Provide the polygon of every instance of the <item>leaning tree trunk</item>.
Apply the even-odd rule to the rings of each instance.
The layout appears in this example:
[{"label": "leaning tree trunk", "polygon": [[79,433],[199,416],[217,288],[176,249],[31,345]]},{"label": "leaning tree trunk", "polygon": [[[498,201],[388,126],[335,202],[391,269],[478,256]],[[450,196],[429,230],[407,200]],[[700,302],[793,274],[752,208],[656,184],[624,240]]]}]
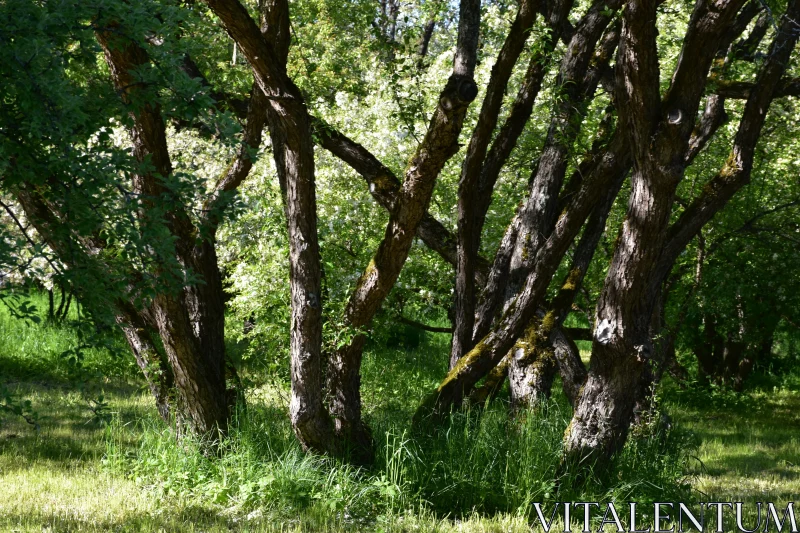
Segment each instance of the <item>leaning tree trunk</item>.
[{"label": "leaning tree trunk", "polygon": [[[556,82],[559,95],[541,156],[531,175],[528,198],[506,231],[497,254],[487,283],[482,293],[473,330],[473,345],[488,332],[498,315],[506,311],[510,303],[517,296],[534,266],[538,252],[554,229],[558,216],[559,196],[568,166],[568,156],[582,126],[582,115],[595,93],[600,75],[616,45],[615,30],[608,32],[611,37],[601,44],[595,58],[595,48],[611,19],[612,10],[606,8],[605,1],[597,1],[577,25],[567,47]],[[551,38],[559,38],[572,3],[566,0],[550,5],[549,21],[553,29]],[[615,1],[609,7],[616,7]]]},{"label": "leaning tree trunk", "polygon": [[[595,92],[600,75],[616,47],[618,28],[611,27],[595,53],[595,46],[611,20],[604,2],[596,2],[577,25],[562,63],[557,83],[561,93],[540,160],[531,177],[532,184],[529,199],[509,227],[496,257],[481,305],[477,323],[472,321],[473,307],[465,307],[457,317],[456,334],[460,322],[473,324],[472,344],[454,342],[451,360],[451,369],[461,353],[456,347],[471,347],[492,323],[496,310],[505,310],[517,294],[533,268],[537,253],[555,226],[559,203],[558,193],[561,189],[567,168],[568,154],[580,130],[582,114]],[[536,346],[522,339],[508,360],[508,372],[512,403],[519,406],[535,402],[550,395],[554,368],[551,334],[564,320],[566,313],[559,313],[560,317],[545,327],[541,324],[528,326],[538,331]],[[557,37],[570,2],[563,2],[555,5],[550,15],[550,24],[558,28],[550,37]],[[469,285],[457,283],[457,298],[469,302]],[[483,206],[476,203],[478,223],[483,221]],[[558,355],[569,355],[570,351],[560,350]],[[565,359],[565,364],[570,365],[574,360]],[[467,317],[462,316],[465,310],[470,311]]]},{"label": "leaning tree trunk", "polygon": [[681,56],[670,88],[663,104],[667,117],[662,117],[655,23],[657,2],[653,0],[631,0],[625,5],[623,30],[619,51],[616,76],[616,97],[621,117],[626,123],[634,155],[631,195],[627,213],[603,290],[597,304],[590,374],[566,436],[565,449],[567,461],[607,458],[619,449],[626,439],[645,363],[654,354],[649,332],[651,316],[656,301],[650,285],[653,267],[658,261],[671,212],[674,192],[683,174],[685,156],[708,72],[724,31],[744,2],[737,0],[718,6],[699,1],[692,16]]},{"label": "leaning tree trunk", "polygon": [[[383,238],[372,260],[358,281],[345,310],[345,327],[360,330],[368,326],[397,279],[410,251],[417,229],[425,216],[437,178],[446,163],[458,150],[458,137],[462,128],[468,107],[477,95],[478,89],[473,78],[477,55],[478,36],[480,25],[480,2],[476,0],[462,0],[460,6],[459,27],[453,71],[439,97],[439,104],[434,112],[427,132],[411,161]],[[363,331],[357,331],[350,342],[335,351],[329,361],[328,381],[330,397],[330,411],[334,419],[337,438],[354,452],[351,458],[360,462],[371,462],[373,452],[370,432],[361,418],[360,369],[365,339]]]},{"label": "leaning tree trunk", "polygon": [[174,411],[174,401],[173,397],[174,377],[172,370],[166,358],[158,349],[152,338],[151,333],[145,320],[129,305],[119,305],[126,311],[115,318],[120,326],[128,342],[137,363],[144,376],[155,402],[158,413],[165,422],[171,422]]},{"label": "leaning tree trunk", "polygon": [[[562,387],[574,408],[577,397],[587,378],[587,371],[580,357],[578,348],[562,327],[572,307],[575,297],[580,289],[599,242],[605,230],[606,221],[624,180],[628,172],[628,168],[620,168],[610,185],[605,192],[602,200],[593,210],[585,225],[584,232],[575,249],[567,275],[557,295],[553,300],[548,313],[538,313],[549,320],[539,322],[537,339],[542,347],[537,351],[547,357],[552,353],[562,379]],[[533,395],[538,398],[549,397],[551,391],[538,388],[540,386],[550,387],[552,380],[542,379],[538,377],[542,369],[550,369],[548,361],[539,362],[535,352],[526,357],[514,357],[509,363],[509,382],[512,398],[523,398],[527,395]],[[601,129],[605,131],[609,129],[612,121],[609,113],[604,119]],[[592,151],[599,151],[601,144],[608,140],[605,135],[601,135]],[[610,31],[613,42],[617,41],[618,29]],[[607,49],[599,56],[607,58],[611,51]],[[536,384],[536,387],[525,386],[526,383]],[[523,400],[522,403],[531,403]]]},{"label": "leaning tree trunk", "polygon": [[536,6],[532,0],[524,0],[520,4],[516,17],[495,63],[476,127],[473,132],[462,167],[458,195],[458,259],[456,268],[455,316],[450,361],[451,369],[462,355],[472,348],[476,290],[475,275],[478,265],[481,227],[477,216],[481,173],[493,131],[496,127],[506,88],[514,67],[523,48],[536,15]]}]

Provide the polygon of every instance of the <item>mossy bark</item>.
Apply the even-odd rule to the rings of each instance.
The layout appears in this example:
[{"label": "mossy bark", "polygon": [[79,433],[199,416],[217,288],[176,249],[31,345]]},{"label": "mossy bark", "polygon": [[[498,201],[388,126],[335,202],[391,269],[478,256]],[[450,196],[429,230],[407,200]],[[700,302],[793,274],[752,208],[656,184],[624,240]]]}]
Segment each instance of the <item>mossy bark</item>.
[{"label": "mossy bark", "polygon": [[462,167],[458,193],[458,257],[456,272],[455,311],[454,330],[451,347],[450,368],[454,366],[457,360],[472,347],[476,297],[475,273],[478,269],[481,228],[477,223],[476,211],[479,194],[481,172],[492,135],[498,120],[507,85],[517,60],[523,48],[536,15],[535,2],[531,0],[523,0],[492,70],[491,76],[476,126],[473,132]]}]

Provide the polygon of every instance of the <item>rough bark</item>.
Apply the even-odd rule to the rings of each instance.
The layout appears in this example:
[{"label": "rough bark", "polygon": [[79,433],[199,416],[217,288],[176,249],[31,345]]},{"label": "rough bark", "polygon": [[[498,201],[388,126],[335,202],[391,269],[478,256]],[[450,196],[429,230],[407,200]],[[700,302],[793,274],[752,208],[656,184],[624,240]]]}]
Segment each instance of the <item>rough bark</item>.
[{"label": "rough bark", "polygon": [[513,352],[510,352],[489,372],[481,385],[471,390],[468,399],[470,404],[475,405],[485,405],[494,399],[500,391],[508,375],[509,365]]},{"label": "rough bark", "polygon": [[174,376],[167,360],[158,350],[147,325],[140,315],[132,307],[125,305],[123,313],[116,317],[117,322],[120,326],[128,342],[137,363],[145,378],[149,388],[155,400],[157,410],[161,418],[170,423],[174,408],[174,401],[172,397],[174,382]]},{"label": "rough bark", "polygon": [[[537,397],[548,397],[551,390],[537,390],[537,386],[550,386],[552,380],[538,378],[543,369],[550,370],[548,361],[539,362],[537,353],[550,359],[552,350],[544,345],[552,345],[553,332],[564,322],[605,227],[605,221],[622,184],[627,170],[619,173],[603,196],[603,202],[595,207],[589,220],[566,279],[550,310],[552,325],[538,328],[542,346],[524,357],[511,358],[509,370],[509,382],[512,398],[525,398],[529,393]],[[620,26],[614,25],[607,31],[593,58],[594,65],[583,77],[583,86],[565,90],[566,103],[562,102],[554,117],[542,157],[548,156],[545,164],[540,160],[534,180],[534,189],[538,183],[550,188],[554,199],[549,202],[557,211],[562,199],[557,194],[563,181],[570,149],[577,135],[586,105],[596,89],[602,66],[607,64],[617,44]],[[576,84],[574,79],[583,72],[587,59],[586,46],[592,49],[600,34],[609,23],[609,18],[595,5],[576,27],[570,45],[572,51],[585,50],[582,54],[567,54],[562,65],[562,82],[569,88]],[[546,224],[554,222],[546,207],[530,219],[537,223],[532,226],[522,225],[522,232],[532,250],[537,250],[543,233],[550,231]],[[562,349],[556,351],[559,368],[564,368],[564,379],[585,379],[586,371],[582,363],[572,350]],[[514,277],[525,275],[531,270],[530,251],[524,249],[520,257],[518,245],[512,256],[510,282],[506,288],[506,298],[513,297],[516,284]],[[567,396],[584,383],[569,383],[564,381]],[[531,228],[539,235],[532,239]],[[518,383],[524,388],[515,391]]]},{"label": "rough bark", "polygon": [[496,125],[508,82],[535,19],[536,9],[534,0],[523,0],[492,70],[491,76],[476,126],[473,132],[462,167],[458,193],[458,259],[456,267],[455,309],[454,332],[451,346],[450,363],[451,369],[463,353],[472,347],[476,292],[475,275],[478,268],[480,233],[474,213],[478,197],[481,172],[491,137]]},{"label": "rough bark", "polygon": [[685,159],[686,165],[689,166],[702,151],[718,130],[729,118],[725,110],[725,99],[718,95],[710,95],[707,100],[704,112],[690,139],[689,146]]},{"label": "rough bark", "polygon": [[534,268],[516,299],[488,334],[469,352],[463,357],[442,382],[421,404],[414,417],[417,422],[428,416],[439,416],[460,405],[478,381],[500,362],[524,331],[543,302],[547,288],[560,262],[588,216],[602,197],[601,192],[607,189],[615,176],[629,168],[630,156],[624,134],[615,134],[607,150],[593,158],[584,168],[585,176],[577,190],[571,195],[553,232],[537,255]]},{"label": "rough bark", "polygon": [[[733,99],[748,99],[754,88],[758,87],[758,83],[731,81],[720,81],[716,89],[716,93],[723,97]],[[800,96],[800,79],[796,78],[785,78],[780,81],[775,88],[773,94],[773,98],[785,97],[790,96],[795,97]]]},{"label": "rough bark", "polygon": [[283,195],[290,245],[290,276],[292,311],[290,347],[292,392],[290,402],[290,416],[295,433],[304,448],[321,452],[335,452],[336,446],[333,437],[332,422],[323,405],[321,347],[322,338],[321,315],[321,275],[319,249],[316,227],[316,207],[313,147],[310,118],[299,90],[286,73],[286,62],[289,46],[289,22],[288,3],[284,0],[271,0],[263,5],[263,32],[250,17],[243,5],[236,0],[208,0],[207,4],[220,19],[226,30],[241,49],[251,66],[256,83],[268,101],[267,120],[273,144],[273,152]]},{"label": "rough bark", "polygon": [[550,397],[553,380],[557,371],[557,367],[550,339],[550,331],[554,325],[554,316],[549,312],[546,316],[537,316],[529,325],[524,334],[517,342],[512,351],[509,362],[508,375],[512,409],[517,410],[534,405]]},{"label": "rough bark", "polygon": [[[484,336],[497,314],[503,312],[510,301],[515,297],[531,270],[537,253],[552,231],[556,221],[559,195],[566,173],[569,153],[579,132],[585,107],[594,95],[598,80],[592,77],[589,66],[595,54],[595,48],[611,19],[604,0],[593,5],[574,30],[556,81],[559,93],[541,157],[531,177],[532,184],[527,200],[508,229],[495,259],[488,283],[482,297],[473,333],[474,340]],[[617,40],[613,30],[608,40],[600,48],[596,64],[605,64],[613,52]],[[558,9],[565,10],[554,16],[556,20],[563,20],[571,4],[564,1]],[[620,3],[612,3],[611,7],[619,7]],[[551,17],[551,24],[556,25]]]},{"label": "rough bark", "polygon": [[621,119],[625,121],[634,156],[631,198],[616,250],[596,309],[595,328],[590,374],[582,393],[565,441],[567,461],[593,460],[613,455],[625,441],[646,360],[652,356],[653,350],[649,337],[650,323],[655,297],[648,294],[653,265],[658,258],[671,211],[675,188],[682,177],[686,152],[708,72],[725,31],[744,2],[734,1],[711,4],[701,0],[696,5],[670,87],[662,102],[659,93],[659,66],[656,46],[655,1],[632,0],[626,4],[617,67],[617,100]]},{"label": "rough bark", "polygon": [[478,186],[479,190],[474,208],[475,226],[475,231],[480,234],[485,223],[486,215],[490,206],[494,187],[502,169],[509,157],[525,127],[532,113],[533,107],[542,85],[551,55],[559,37],[555,31],[548,34],[532,56],[527,67],[525,76],[507,117],[497,134],[489,149],[482,167]]},{"label": "rough bark", "polygon": [[588,374],[587,370],[581,359],[579,350],[573,339],[567,333],[563,328],[554,328],[551,334],[550,338],[562,383],[562,388],[573,409],[576,405],[582,388],[586,381]]},{"label": "rough bark", "polygon": [[757,144],[761,134],[771,102],[776,97],[790,58],[798,39],[795,23],[800,12],[797,2],[791,2],[782,18],[768,55],[758,74],[753,91],[749,93],[730,155],[720,171],[706,183],[699,195],[669,228],[666,242],[656,266],[650,293],[655,292],[655,287],[665,279],[678,256],[706,223],[727,204],[736,192],[749,183]]},{"label": "rough bark", "polygon": [[[477,94],[478,89],[473,79],[480,22],[480,0],[461,0],[459,30],[453,72],[441,93],[427,132],[411,161],[383,238],[372,260],[358,281],[345,309],[344,316],[346,327],[359,330],[369,325],[379,307],[395,283],[406,260],[418,227],[427,210],[436,180],[444,165],[458,150],[458,139],[468,107]],[[357,460],[370,461],[372,452],[371,434],[361,419],[360,368],[365,337],[362,332],[356,331],[351,341],[331,354],[328,370],[328,385],[330,396],[330,411],[334,418],[336,434],[341,440],[350,444]]]},{"label": "rough bark", "polygon": [[[586,223],[584,231],[575,249],[567,276],[551,306],[555,324],[549,333],[549,338],[562,380],[563,389],[571,404],[575,407],[579,393],[586,381],[588,374],[577,347],[574,342],[575,336],[574,328],[562,328],[585,276],[600,240],[605,230],[606,220],[628,172],[627,168],[620,170],[605,192],[603,200],[595,207]],[[591,330],[584,330],[589,333],[589,338],[584,340],[591,340]]]},{"label": "rough bark", "polygon": [[[563,31],[562,22],[566,17],[572,5],[571,0],[561,0],[546,8],[547,23],[551,31],[542,44],[542,54],[534,54],[529,65],[526,80],[531,82],[530,89],[523,85],[515,105],[487,157],[477,190],[473,192],[471,227],[473,238],[479,239],[490,203],[491,193],[502,167],[514,146],[530,114],[544,75],[545,63],[549,58]],[[526,213],[542,211],[532,209],[530,205],[534,196],[541,193],[534,184],[528,199],[506,230],[494,259],[487,282],[480,294],[479,300],[475,306],[475,317],[468,320],[473,324],[472,340],[462,348],[471,348],[485,335],[497,313],[501,311],[509,293],[514,292],[509,287],[512,260],[517,246],[520,227]],[[528,250],[534,255],[537,248]]]},{"label": "rough bark", "polygon": [[772,22],[772,14],[765,11],[759,17],[747,38],[743,39],[736,43],[732,50],[734,58],[739,58],[748,60],[752,60],[759,45],[765,36]]},{"label": "rough bark", "polygon": [[185,288],[162,287],[153,302],[153,312],[160,337],[173,371],[182,413],[196,434],[213,439],[217,438],[216,431],[225,432],[227,428],[228,408],[225,380],[224,313],[221,284],[213,245],[205,240],[195,246],[197,232],[174,194],[162,182],[172,171],[166,140],[165,126],[158,105],[151,102],[133,74],[134,69],[149,62],[148,54],[136,44],[119,36],[113,22],[96,29],[96,36],[102,47],[115,85],[129,111],[133,124],[129,131],[133,146],[133,155],[141,164],[148,160],[156,172],[133,174],[133,190],[144,199],[138,215],[144,226],[158,222],[149,212],[155,206],[155,198],[166,197],[173,199],[164,216],[167,227],[175,239],[175,255],[183,268],[194,270],[204,282]]}]

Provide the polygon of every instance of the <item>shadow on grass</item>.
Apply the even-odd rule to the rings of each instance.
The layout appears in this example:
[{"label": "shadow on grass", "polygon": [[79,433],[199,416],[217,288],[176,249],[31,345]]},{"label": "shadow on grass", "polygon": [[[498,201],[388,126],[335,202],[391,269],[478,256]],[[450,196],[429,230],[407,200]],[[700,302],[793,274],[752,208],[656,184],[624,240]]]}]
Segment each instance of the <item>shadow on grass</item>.
[{"label": "shadow on grass", "polygon": [[[170,513],[166,512],[156,514],[142,513],[124,514],[114,519],[88,519],[53,513],[10,513],[0,519],[0,526],[8,526],[13,531],[70,531],[105,532],[109,531],[128,532],[151,532],[155,531],[178,532],[202,531],[207,532],[238,531],[247,531],[247,529],[231,527],[236,525],[201,507],[193,507]],[[252,532],[260,529],[251,529]]]},{"label": "shadow on grass", "polygon": [[[67,385],[16,383],[8,388],[19,400],[30,400],[32,409],[38,414],[38,430],[21,418],[8,414],[4,415],[0,429],[0,461],[4,473],[23,470],[36,462],[45,462],[52,470],[64,470],[96,463],[106,450],[106,422],[90,409],[88,402]],[[143,405],[130,401],[137,396],[137,389],[129,386],[105,387],[97,386],[97,391],[102,390],[109,404],[103,416],[116,416],[122,425],[131,423],[149,414]]]}]

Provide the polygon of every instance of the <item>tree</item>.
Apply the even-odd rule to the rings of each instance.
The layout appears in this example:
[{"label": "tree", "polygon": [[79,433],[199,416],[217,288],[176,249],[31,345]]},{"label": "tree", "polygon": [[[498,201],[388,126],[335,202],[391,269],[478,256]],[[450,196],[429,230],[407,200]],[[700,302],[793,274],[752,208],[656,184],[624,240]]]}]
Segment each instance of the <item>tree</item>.
[{"label": "tree", "polygon": [[[475,347],[460,360],[439,387],[422,405],[417,416],[440,413],[461,402],[479,380],[504,357],[540,308],[558,263],[595,204],[591,197],[608,186],[608,176],[626,172],[630,156],[633,164],[632,189],[627,214],[596,310],[592,366],[565,443],[568,456],[579,457],[609,455],[618,449],[624,441],[640,387],[645,360],[653,356],[651,319],[660,289],[677,256],[700,229],[749,178],[754,147],[758,139],[766,112],[784,73],[797,36],[791,29],[793,13],[791,5],[745,106],[736,143],[727,164],[671,226],[669,222],[673,210],[675,190],[697,149],[703,147],[715,129],[711,120],[694,124],[708,80],[708,75],[718,50],[724,59],[734,39],[745,30],[758,11],[737,2],[711,6],[699,1],[695,6],[672,81],[662,99],[659,84],[659,59],[656,44],[656,3],[626,3],[615,75],[615,106],[621,117],[615,135],[590,172],[582,172],[578,187],[566,186],[566,204],[551,232],[541,222],[534,225],[546,239],[528,258],[532,266],[487,335],[481,335]],[[530,208],[535,216],[545,216],[553,194],[536,194],[520,211],[522,220]],[[514,257],[513,230],[509,230],[497,256]]]},{"label": "tree", "polygon": [[[240,293],[249,282],[234,273],[256,247],[277,256],[270,267],[269,298],[250,297],[242,318],[273,327],[274,351],[287,347],[291,382],[290,419],[304,449],[370,463],[373,452],[372,434],[361,412],[360,367],[370,331],[385,309],[419,326],[420,317],[403,316],[407,301],[436,303],[426,317],[443,318],[453,280],[450,373],[420,407],[415,420],[493,397],[507,376],[514,408],[548,397],[557,371],[576,413],[564,446],[570,458],[605,457],[619,449],[637,412],[648,408],[648,393],[673,356],[681,324],[705,309],[693,304],[716,298],[724,312],[704,315],[704,334],[719,350],[697,351],[706,372],[740,384],[751,367],[756,344],[763,353],[784,312],[768,314],[739,279],[718,298],[703,280],[718,258],[732,255],[709,223],[733,234],[766,218],[783,237],[793,220],[776,199],[760,200],[764,215],[725,224],[715,217],[749,181],[772,99],[798,94],[798,82],[786,73],[796,41],[794,2],[773,31],[768,12],[759,2],[701,0],[683,7],[689,24],[657,31],[657,23],[677,16],[654,0],[534,3],[416,2],[348,0],[347,9],[327,0],[264,1],[212,0],[183,7],[155,0],[142,7],[106,0],[67,13],[57,4],[4,3],[3,11],[18,22],[3,29],[4,108],[0,113],[2,198],[16,235],[47,260],[97,322],[116,323],[124,333],[165,420],[175,416],[209,439],[226,428],[233,400],[226,378],[236,378],[225,351],[226,277]],[[277,188],[234,211],[236,193],[258,163],[277,176]],[[595,308],[591,330],[564,327],[576,305]],[[236,228],[268,218],[270,222],[242,248]],[[593,339],[591,370],[581,363],[574,334]],[[740,118],[731,150],[726,147],[729,116]],[[21,261],[21,255],[0,250],[0,261]],[[714,176],[698,191],[688,185],[710,174]],[[766,247],[749,260],[760,265],[768,255]],[[273,161],[258,160],[265,143]],[[353,187],[353,170],[367,187]]]},{"label": "tree", "polygon": [[[224,298],[215,247],[215,233],[230,196],[252,167],[252,149],[259,146],[265,117],[257,94],[252,98],[242,144],[232,162],[206,194],[174,169],[168,148],[166,112],[195,116],[215,107],[199,81],[188,76],[192,61],[163,43],[173,43],[175,27],[162,19],[184,13],[167,8],[135,13],[118,4],[87,5],[73,12],[62,6],[9,4],[5,6],[21,24],[10,28],[8,58],[4,65],[14,65],[5,89],[14,105],[3,109],[3,188],[14,198],[39,236],[67,267],[77,296],[98,322],[115,320],[123,331],[155,397],[160,414],[165,418],[175,416],[197,434],[212,440],[227,428],[231,399],[227,390],[224,336]],[[131,157],[124,153],[124,140],[108,127],[109,120],[127,130]],[[111,78],[92,63],[101,50]],[[40,25],[35,33],[23,22],[32,19]],[[39,41],[47,42],[46,53],[35,53]],[[24,91],[37,95],[26,99]]]}]

